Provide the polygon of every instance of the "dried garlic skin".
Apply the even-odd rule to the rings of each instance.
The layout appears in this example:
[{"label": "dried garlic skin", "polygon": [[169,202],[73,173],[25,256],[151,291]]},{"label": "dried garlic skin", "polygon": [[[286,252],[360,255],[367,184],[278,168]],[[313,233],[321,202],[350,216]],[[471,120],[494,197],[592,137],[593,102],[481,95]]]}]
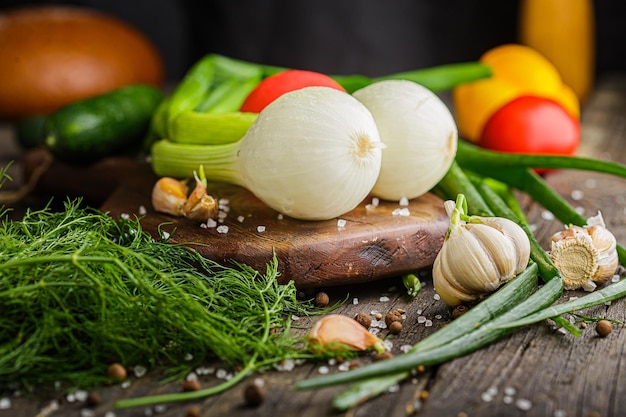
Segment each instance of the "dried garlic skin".
[{"label": "dried garlic skin", "polygon": [[582,288],[591,292],[598,285],[605,284],[616,272],[619,264],[616,237],[605,227],[600,214],[600,218],[591,218],[588,222],[592,225],[582,226],[570,226],[552,236],[550,242],[551,247],[550,258],[563,277],[564,289],[571,290]]},{"label": "dried garlic skin", "polygon": [[207,194],[206,187],[203,181],[202,182],[194,172],[196,180],[196,186],[187,199],[183,207],[183,215],[190,219],[205,222],[210,219],[218,217],[218,203],[215,198]]},{"label": "dried garlic skin", "polygon": [[157,181],[153,187],[151,196],[152,206],[156,211],[177,216],[183,216],[183,208],[187,199],[188,187],[184,182],[168,177],[162,177]]},{"label": "dried garlic skin", "polygon": [[530,257],[530,241],[521,227],[512,221],[504,218],[471,216],[469,221],[451,225],[445,241],[433,264],[433,279],[436,292],[445,303],[452,307],[479,299],[483,296],[493,292],[502,285],[512,279],[526,268]]},{"label": "dried garlic skin", "polygon": [[335,348],[339,345],[343,345],[355,350],[363,351],[372,348],[380,352],[385,351],[384,342],[354,319],[340,314],[330,314],[321,318],[315,322],[307,337],[310,344],[316,348],[323,349],[326,347]]}]

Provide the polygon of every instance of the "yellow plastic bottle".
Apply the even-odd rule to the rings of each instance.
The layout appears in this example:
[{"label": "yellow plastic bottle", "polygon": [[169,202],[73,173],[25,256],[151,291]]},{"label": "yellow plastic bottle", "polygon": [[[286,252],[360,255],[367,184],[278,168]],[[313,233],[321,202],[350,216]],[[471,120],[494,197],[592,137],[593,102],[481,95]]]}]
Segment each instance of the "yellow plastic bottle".
[{"label": "yellow plastic bottle", "polygon": [[543,54],[553,63],[560,73],[563,81],[573,89],[581,102],[586,100],[593,85],[595,74],[595,51],[594,16],[592,0],[520,0],[519,42],[523,44],[534,48]]}]

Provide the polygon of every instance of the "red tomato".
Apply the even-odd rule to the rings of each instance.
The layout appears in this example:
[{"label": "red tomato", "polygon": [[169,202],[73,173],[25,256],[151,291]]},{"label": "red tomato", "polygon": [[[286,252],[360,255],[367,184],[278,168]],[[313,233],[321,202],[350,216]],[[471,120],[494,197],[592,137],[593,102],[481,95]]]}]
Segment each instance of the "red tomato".
[{"label": "red tomato", "polygon": [[503,152],[516,153],[563,155],[569,156],[575,154],[581,139],[580,121],[573,117],[559,104],[549,99],[530,96],[522,96],[511,101],[494,113],[485,125],[479,145],[485,148]]},{"label": "red tomato", "polygon": [[344,92],[346,90],[332,78],[324,74],[316,72],[303,70],[287,70],[268,77],[261,81],[257,87],[250,93],[242,105],[240,110],[243,112],[251,112],[258,113],[270,103],[283,94],[295,90],[311,86],[323,86],[337,89]]}]

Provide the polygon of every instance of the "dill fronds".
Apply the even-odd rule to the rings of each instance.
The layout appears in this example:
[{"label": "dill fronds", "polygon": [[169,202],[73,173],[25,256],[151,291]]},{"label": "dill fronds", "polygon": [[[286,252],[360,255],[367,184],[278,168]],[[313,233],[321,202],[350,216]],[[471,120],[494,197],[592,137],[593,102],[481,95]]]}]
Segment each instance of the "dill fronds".
[{"label": "dill fronds", "polygon": [[[223,266],[204,258],[191,248],[154,239],[142,229],[138,219],[115,220],[106,214],[89,208],[81,208],[78,201],[68,201],[59,213],[46,209],[27,212],[20,221],[3,221],[0,227],[0,386],[41,384],[56,381],[70,382],[75,387],[86,387],[105,382],[107,366],[114,360],[128,366],[141,365],[175,370],[181,376],[205,361],[216,358],[232,366],[252,363],[269,364],[298,355],[303,340],[289,332],[291,315],[312,313],[312,304],[298,302],[294,284],[278,285],[277,258],[271,259],[264,274],[245,265]],[[274,327],[287,329],[281,332],[271,332]]]}]

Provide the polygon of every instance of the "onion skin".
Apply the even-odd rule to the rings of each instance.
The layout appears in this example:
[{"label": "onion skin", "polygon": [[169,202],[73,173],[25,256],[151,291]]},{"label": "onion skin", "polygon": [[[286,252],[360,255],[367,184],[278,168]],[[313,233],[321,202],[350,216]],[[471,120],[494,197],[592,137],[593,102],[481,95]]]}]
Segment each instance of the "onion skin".
[{"label": "onion skin", "polygon": [[386,200],[397,201],[403,198],[413,199],[425,194],[443,178],[455,158],[458,138],[458,131],[452,114],[443,102],[431,91],[415,82],[404,80],[387,80],[374,83],[353,93],[354,97],[364,104],[371,112],[377,124],[381,138],[387,147],[383,153],[381,171],[371,194]]},{"label": "onion skin", "polygon": [[237,159],[237,168],[239,172],[239,184],[244,186],[270,207],[288,216],[303,220],[327,220],[341,215],[353,209],[366,198],[376,181],[380,170],[383,148],[375,121],[369,111],[350,94],[326,87],[308,87],[284,94],[270,104],[262,111],[247,133],[238,144]]}]

